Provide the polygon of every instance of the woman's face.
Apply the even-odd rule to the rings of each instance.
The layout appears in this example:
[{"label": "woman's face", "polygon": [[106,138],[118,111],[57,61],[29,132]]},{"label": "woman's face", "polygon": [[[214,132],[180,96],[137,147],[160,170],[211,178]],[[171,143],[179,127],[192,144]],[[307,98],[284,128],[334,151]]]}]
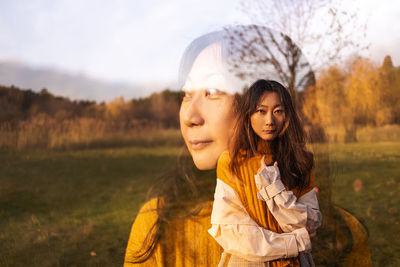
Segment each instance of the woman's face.
[{"label": "woman's face", "polygon": [[206,170],[215,168],[219,157],[222,152],[227,149],[229,140],[232,136],[235,118],[234,105],[234,96],[222,92],[214,89],[202,89],[192,90],[184,88],[185,96],[182,102],[180,110],[180,124],[183,137],[190,153],[197,168],[201,170]]},{"label": "woman's face", "polygon": [[259,102],[255,112],[250,117],[252,127],[255,133],[262,139],[266,141],[272,141],[278,136],[282,129],[284,124],[286,115],[285,110],[278,94],[274,92],[265,92],[262,97],[260,102]]}]

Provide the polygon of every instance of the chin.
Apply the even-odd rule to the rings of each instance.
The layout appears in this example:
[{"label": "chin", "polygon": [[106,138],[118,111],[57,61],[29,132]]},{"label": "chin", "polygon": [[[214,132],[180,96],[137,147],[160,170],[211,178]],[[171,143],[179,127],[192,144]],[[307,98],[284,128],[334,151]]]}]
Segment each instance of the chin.
[{"label": "chin", "polygon": [[265,136],[261,138],[264,139],[262,140],[269,142],[273,141],[276,137],[277,136]]},{"label": "chin", "polygon": [[218,158],[215,159],[215,160],[209,157],[204,157],[200,156],[192,155],[195,166],[200,170],[208,170],[215,169],[217,164]]},{"label": "chin", "polygon": [[198,162],[194,161],[195,166],[200,170],[208,170],[215,169],[216,167],[216,163],[212,164],[207,162]]}]

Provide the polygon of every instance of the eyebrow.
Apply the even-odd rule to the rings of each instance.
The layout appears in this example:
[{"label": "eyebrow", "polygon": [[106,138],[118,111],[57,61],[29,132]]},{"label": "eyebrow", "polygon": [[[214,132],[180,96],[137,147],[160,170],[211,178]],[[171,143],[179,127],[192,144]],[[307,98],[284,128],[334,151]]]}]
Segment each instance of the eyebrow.
[{"label": "eyebrow", "polygon": [[227,94],[227,92],[217,88],[211,87],[206,87],[208,88],[194,89],[190,89],[182,88],[181,91],[189,93],[202,90],[206,91],[215,90],[219,93],[226,94]]},{"label": "eyebrow", "polygon": [[[281,106],[282,107],[284,106],[282,104],[278,104],[274,106],[273,105],[273,109],[274,109]],[[264,105],[260,104],[262,105],[258,105],[257,108],[260,107],[264,107],[268,108],[268,106]]]}]

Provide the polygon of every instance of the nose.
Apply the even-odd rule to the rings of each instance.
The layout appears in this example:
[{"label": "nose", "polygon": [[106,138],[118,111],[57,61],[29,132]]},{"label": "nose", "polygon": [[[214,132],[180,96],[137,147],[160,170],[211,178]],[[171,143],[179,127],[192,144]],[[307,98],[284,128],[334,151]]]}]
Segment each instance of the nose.
[{"label": "nose", "polygon": [[274,118],[272,112],[269,111],[269,113],[268,111],[265,117],[265,124],[269,126],[274,125]]},{"label": "nose", "polygon": [[202,115],[202,111],[201,100],[199,97],[193,97],[191,101],[188,103],[182,104],[181,109],[181,110],[183,117],[183,122],[186,126],[190,127],[199,126],[204,124],[204,119]]}]

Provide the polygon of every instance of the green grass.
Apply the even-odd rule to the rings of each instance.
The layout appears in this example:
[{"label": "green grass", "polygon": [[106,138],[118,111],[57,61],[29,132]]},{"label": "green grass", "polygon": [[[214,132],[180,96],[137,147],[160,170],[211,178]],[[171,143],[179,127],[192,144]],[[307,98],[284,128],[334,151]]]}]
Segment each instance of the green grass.
[{"label": "green grass", "polygon": [[[160,146],[158,147],[136,147],[65,151],[40,151],[0,152],[0,266],[121,266],[131,225],[140,206],[145,200],[147,190],[156,180],[159,174],[169,169],[180,151],[180,147],[172,146]],[[400,143],[354,144],[329,145],[329,158],[317,159],[317,163],[326,160],[330,162],[330,176],[334,178],[332,192],[334,202],[350,211],[368,227],[371,253],[375,266],[400,266],[400,240],[396,237],[400,231]],[[362,190],[355,192],[353,185],[357,178],[363,183]],[[316,170],[317,183],[324,171]],[[324,146],[320,151],[328,149]]]},{"label": "green grass", "polygon": [[131,225],[140,206],[145,200],[146,193],[149,187],[156,179],[158,174],[168,169],[175,159],[180,147],[163,147],[147,148],[133,147],[131,148],[87,150],[68,152],[54,152],[42,151],[18,153],[12,152],[1,152],[0,157],[1,166],[0,179],[0,266],[122,266],[124,252]]},{"label": "green grass", "polygon": [[[374,266],[400,266],[400,240],[398,236],[400,232],[400,143],[386,142],[388,143],[360,143],[336,145],[330,146],[330,155],[332,175],[334,179],[333,184],[332,198],[335,203],[345,208],[355,215],[367,228],[369,233],[369,243]],[[357,189],[357,183],[362,185]]]}]

